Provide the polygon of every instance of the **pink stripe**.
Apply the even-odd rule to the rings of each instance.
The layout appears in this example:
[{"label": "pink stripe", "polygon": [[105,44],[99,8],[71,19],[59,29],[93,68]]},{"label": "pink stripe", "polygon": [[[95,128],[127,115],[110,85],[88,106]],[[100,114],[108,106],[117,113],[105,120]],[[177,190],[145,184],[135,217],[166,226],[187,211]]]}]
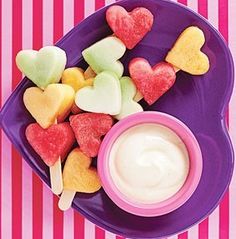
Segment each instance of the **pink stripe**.
[{"label": "pink stripe", "polygon": [[228,40],[228,0],[218,0],[219,6],[219,30],[227,42]]},{"label": "pink stripe", "polygon": [[85,10],[84,1],[86,0],[74,0],[74,25],[76,25],[81,21],[84,19],[84,8]]},{"label": "pink stripe", "polygon": [[188,239],[188,232],[187,231],[178,235],[178,239]]},{"label": "pink stripe", "polygon": [[[34,172],[33,174],[33,179],[32,177],[33,187],[33,239],[41,239],[42,237],[42,230],[43,232],[42,223],[42,216],[43,218],[42,211],[43,213],[42,204],[43,199],[42,194],[42,190],[43,190],[42,186],[42,182]],[[42,0],[33,0],[33,48],[36,50],[40,49],[42,46]]]},{"label": "pink stripe", "polygon": [[[236,1],[234,0],[229,0],[229,8],[228,6],[229,12],[229,46],[231,50],[234,60],[235,70],[236,68],[236,29],[235,25],[236,7]],[[236,222],[236,191],[236,170],[234,170],[234,172],[232,180],[230,187],[230,219],[229,238],[231,239],[235,239],[236,237],[236,226],[235,228]],[[234,89],[229,109],[230,109],[229,119],[230,123],[229,128],[230,134],[234,145],[234,149],[236,149],[236,96],[236,84],[234,84]]]},{"label": "pink stripe", "polygon": [[[1,174],[2,178],[1,177],[2,188],[2,192],[1,199],[2,207],[1,214],[3,219],[5,220],[1,220],[1,229],[2,227],[1,233],[1,237],[2,239],[7,238],[12,238],[12,212],[11,214],[12,208],[12,193],[11,195],[12,189],[12,181],[11,174],[12,176],[11,167],[12,166],[11,159],[11,146],[10,142],[5,134],[3,132],[2,137],[2,151],[1,158],[2,170]],[[4,67],[4,62],[3,65]]]},{"label": "pink stripe", "polygon": [[[0,161],[0,233],[2,230],[1,224],[2,218],[3,218],[1,213],[2,211],[2,196],[1,198],[2,192],[2,186],[1,182],[2,178],[2,165]],[[0,52],[2,52],[2,1],[0,1]],[[1,128],[0,131],[0,158],[2,162],[2,150],[3,150],[1,146],[2,146],[2,136],[3,132]],[[0,89],[0,107],[2,107],[2,93]],[[2,58],[0,55],[0,72],[2,71]],[[2,76],[0,73],[0,87],[2,86]],[[2,238],[1,233],[0,234],[0,239]]]},{"label": "pink stripe", "polygon": [[208,18],[208,12],[207,14],[208,9],[208,5],[207,0],[198,0],[198,13],[200,13],[203,17]]},{"label": "pink stripe", "polygon": [[101,227],[100,229],[97,225],[95,228],[95,238],[98,239],[105,239],[105,232]]},{"label": "pink stripe", "polygon": [[95,10],[97,10],[105,6],[105,0],[96,0],[95,3]]},{"label": "pink stripe", "polygon": [[74,0],[65,0],[63,1],[64,5],[63,8],[65,9],[63,17],[63,24],[64,22],[63,29],[64,35],[70,30],[71,30],[74,25],[74,13],[73,15],[74,9]]},{"label": "pink stripe", "polygon": [[54,18],[53,33],[54,43],[55,43],[62,37],[63,33],[63,0],[54,0],[54,7],[53,14]]},{"label": "pink stripe", "polygon": [[[23,160],[22,165],[22,238],[27,239],[31,239],[32,237],[32,170],[24,160],[22,159]],[[22,48],[25,49],[31,49],[32,47],[32,0],[23,0],[23,11],[22,15],[23,19],[22,25],[23,29],[22,41],[23,39],[22,45],[23,43]]]},{"label": "pink stripe", "polygon": [[[12,165],[11,154],[11,144],[3,132],[1,135],[1,162],[1,218],[5,218],[1,222],[1,238],[12,238],[12,213],[11,215],[12,207],[12,197],[11,193],[12,177],[12,173],[11,169]],[[1,58],[2,68],[0,73],[2,81],[1,82],[1,99],[2,105],[6,100],[11,92],[11,81],[2,79],[11,79],[12,77],[12,41],[12,35],[11,31],[12,21],[12,1],[10,0],[8,1],[2,1],[2,6],[1,17],[2,15],[1,24],[2,35],[1,44]]]},{"label": "pink stripe", "polygon": [[[96,226],[95,229],[95,238],[98,239],[105,239],[105,231],[103,229]],[[105,3],[105,1],[103,0],[95,0],[95,10],[97,10],[103,7],[104,7]]]},{"label": "pink stripe", "polygon": [[229,237],[229,191],[227,191],[220,205],[220,231],[219,238],[222,239],[228,239]]},{"label": "pink stripe", "polygon": [[120,236],[116,236],[116,239],[125,239],[125,238]]},{"label": "pink stripe", "polygon": [[187,0],[178,0],[178,2],[182,4],[187,5]]},{"label": "pink stripe", "polygon": [[[220,205],[220,239],[224,239],[229,237],[229,192],[227,191]],[[219,0],[219,30],[225,39],[227,42],[228,40],[228,0]]]},{"label": "pink stripe", "polygon": [[[16,149],[12,145],[12,157],[13,161],[12,168],[12,221],[12,238],[22,238],[22,224],[20,223],[22,220],[22,159],[20,155]],[[13,41],[12,56],[14,60],[16,55],[22,48],[22,0],[13,0],[13,26],[12,24],[13,30]],[[22,77],[21,72],[17,68],[15,62],[12,65],[12,70],[13,75],[12,82],[12,90],[16,88],[16,86],[20,81]]]},{"label": "pink stripe", "polygon": [[[53,11],[53,17],[54,15],[53,22],[53,42],[56,43],[63,35],[63,0],[54,0]],[[53,198],[53,238],[56,239],[63,239],[63,213],[58,207],[58,197],[54,195]]]},{"label": "pink stripe", "polygon": [[74,211],[74,238],[79,239],[84,239],[85,237],[85,220],[83,216],[78,213],[79,212]]},{"label": "pink stripe", "polygon": [[208,239],[208,221],[209,219],[207,218],[199,224],[199,238],[204,239]]},{"label": "pink stripe", "polygon": [[58,207],[58,202],[59,198],[55,195],[53,195],[53,238],[56,239],[63,239],[63,213]]},{"label": "pink stripe", "polygon": [[43,208],[43,239],[52,239],[53,237],[53,198],[52,193],[50,188],[45,185],[43,185],[43,202],[42,200]]}]

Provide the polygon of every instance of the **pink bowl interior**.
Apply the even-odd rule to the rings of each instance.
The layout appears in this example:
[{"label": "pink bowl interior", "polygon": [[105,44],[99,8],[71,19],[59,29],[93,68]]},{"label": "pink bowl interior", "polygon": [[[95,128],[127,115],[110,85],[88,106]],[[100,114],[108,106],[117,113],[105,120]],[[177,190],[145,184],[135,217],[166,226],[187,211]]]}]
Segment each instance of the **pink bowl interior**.
[{"label": "pink bowl interior", "polygon": [[[149,217],[166,214],[176,209],[185,203],[191,196],[199,183],[202,171],[202,157],[199,145],[195,137],[188,127],[176,118],[166,114],[157,112],[145,111],[147,112],[138,113],[130,116],[122,120],[115,124],[105,137],[100,148],[98,159],[98,170],[102,183],[104,189],[107,194],[119,207],[128,212],[136,215]],[[112,146],[117,138],[125,131],[134,126],[145,123],[153,123],[160,124],[169,128],[175,132],[184,142],[188,151],[190,163],[189,173],[183,187],[173,196],[161,202],[150,204],[143,204],[134,202],[121,193],[113,182],[109,170],[109,156]]]}]

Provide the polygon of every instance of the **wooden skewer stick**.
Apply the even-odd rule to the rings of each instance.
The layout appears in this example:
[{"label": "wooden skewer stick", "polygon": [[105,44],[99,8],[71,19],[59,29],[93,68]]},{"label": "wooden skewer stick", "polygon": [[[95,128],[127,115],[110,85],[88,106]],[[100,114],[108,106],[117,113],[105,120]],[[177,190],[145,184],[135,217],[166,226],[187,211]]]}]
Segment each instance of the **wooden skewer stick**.
[{"label": "wooden skewer stick", "polygon": [[63,190],[63,191],[60,198],[58,203],[58,207],[63,211],[68,210],[71,206],[73,200],[76,193],[75,191],[67,190]]},{"label": "wooden skewer stick", "polygon": [[61,163],[61,159],[59,156],[59,158],[54,165],[50,167],[50,174],[51,188],[52,192],[57,195],[61,194],[61,193],[63,190],[63,185],[62,174]]},{"label": "wooden skewer stick", "polygon": [[141,91],[137,91],[136,95],[134,97],[134,101],[139,102],[142,98],[143,100],[143,97],[141,93],[139,92]]}]

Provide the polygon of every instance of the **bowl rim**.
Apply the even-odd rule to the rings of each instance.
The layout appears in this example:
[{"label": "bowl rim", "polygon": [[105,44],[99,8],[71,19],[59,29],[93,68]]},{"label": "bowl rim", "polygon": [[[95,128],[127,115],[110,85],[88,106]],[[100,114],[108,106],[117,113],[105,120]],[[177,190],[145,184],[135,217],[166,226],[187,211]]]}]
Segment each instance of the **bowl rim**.
[{"label": "bowl rim", "polygon": [[[182,205],[189,199],[196,189],[201,178],[203,163],[201,150],[197,140],[191,130],[180,120],[170,115],[164,113],[152,111],[146,111],[131,115],[115,124],[105,137],[101,145],[98,156],[98,172],[104,189],[106,193],[118,207],[126,211],[135,215],[149,217],[164,215],[178,208]],[[170,129],[178,135],[184,143],[187,149],[189,157],[189,172],[184,184],[179,191],[167,199],[157,203],[148,204],[135,202],[131,200],[119,190],[113,181],[109,169],[109,155],[113,145],[119,136],[129,129],[138,125],[147,124],[150,123],[162,125]]]}]

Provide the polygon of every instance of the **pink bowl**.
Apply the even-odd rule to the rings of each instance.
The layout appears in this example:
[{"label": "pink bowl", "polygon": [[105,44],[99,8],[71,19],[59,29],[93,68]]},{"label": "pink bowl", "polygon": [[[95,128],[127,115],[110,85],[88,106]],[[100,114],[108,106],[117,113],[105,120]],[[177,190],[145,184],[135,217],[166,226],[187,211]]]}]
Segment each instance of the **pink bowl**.
[{"label": "pink bowl", "polygon": [[[166,214],[176,209],[185,203],[191,196],[197,187],[198,183],[199,183],[202,171],[202,154],[198,142],[193,134],[187,126],[175,117],[163,113],[148,111],[140,113],[134,114],[122,120],[115,124],[105,137],[101,145],[98,157],[98,172],[104,189],[107,194],[116,205],[128,212],[136,215],[150,217]],[[153,123],[160,124],[169,128],[175,132],[182,140],[185,144],[189,155],[189,172],[186,181],[180,190],[173,196],[161,202],[149,204],[134,203],[122,193],[119,190],[115,185],[112,180],[109,169],[109,155],[112,147],[117,138],[125,131],[132,127],[144,123]]]}]

